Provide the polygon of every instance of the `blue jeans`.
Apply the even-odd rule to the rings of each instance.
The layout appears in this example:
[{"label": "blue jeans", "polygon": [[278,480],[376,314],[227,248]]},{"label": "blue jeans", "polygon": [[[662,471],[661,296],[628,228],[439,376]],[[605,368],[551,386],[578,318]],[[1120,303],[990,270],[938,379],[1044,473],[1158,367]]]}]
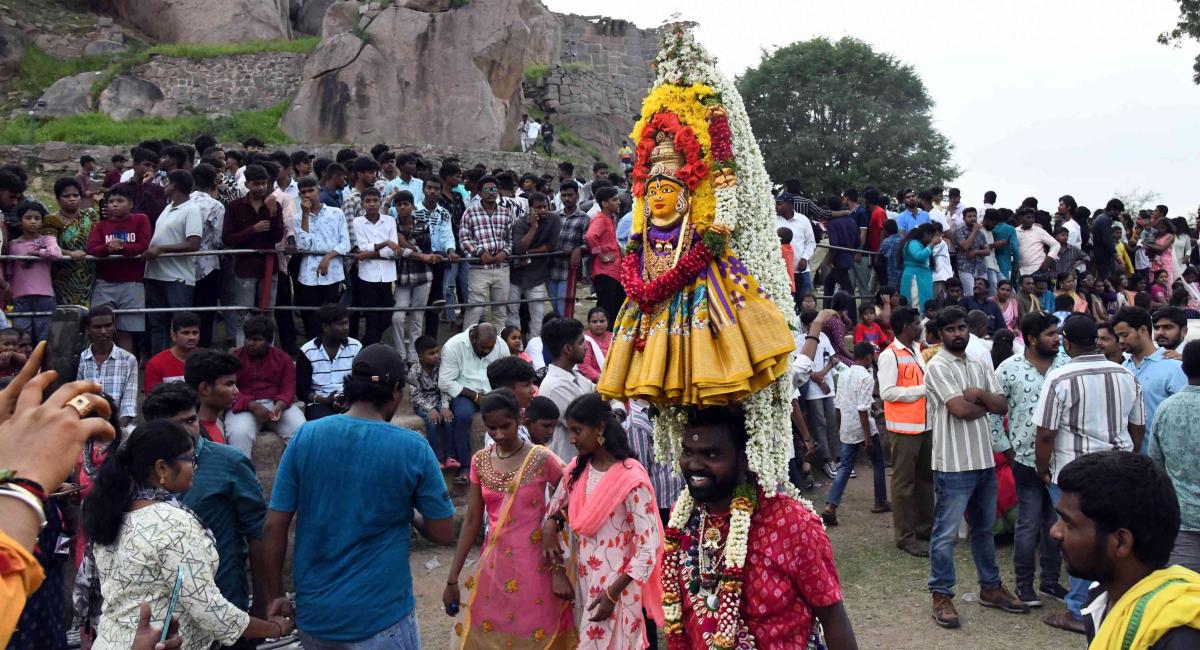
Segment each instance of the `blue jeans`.
[{"label": "blue jeans", "polygon": [[452,306],[458,304],[458,289],[464,297],[468,295],[468,279],[469,265],[463,261],[462,262],[449,263],[443,276],[443,296],[447,307],[445,311],[447,319],[452,321],[456,319],[455,311]]},{"label": "blue jeans", "polygon": [[[1078,578],[1071,576],[1068,571],[1069,583],[1069,588],[1066,600],[1067,610],[1078,620],[1082,619],[1081,609],[1086,602],[1091,581]],[[1057,484],[1050,484],[1049,489],[1050,498],[1056,506],[1061,496],[1061,492]]]},{"label": "blue jeans", "polygon": [[1050,529],[1057,519],[1047,487],[1035,469],[1019,463],[1011,463],[1018,501],[1017,521],[1014,536],[1013,562],[1016,586],[1033,587],[1035,575],[1035,557],[1040,555],[1041,585],[1058,584],[1061,570],[1061,555],[1058,546],[1050,536]]},{"label": "blue jeans", "polygon": [[449,428],[450,440],[443,443],[447,456],[456,459],[464,470],[469,469],[471,460],[470,443],[470,433],[472,421],[477,409],[476,405],[472,400],[459,395],[451,400],[450,407],[455,419]]},{"label": "blue jeans", "polygon": [[[48,339],[51,321],[51,316],[37,316],[33,317],[14,317],[12,321],[13,327],[23,329],[31,334],[32,341],[35,345],[39,342]],[[28,295],[13,298],[15,312],[52,312],[56,310],[57,304],[55,296]]]},{"label": "blue jeans", "polygon": [[796,288],[797,306],[804,294],[810,293],[812,290],[812,277],[811,272],[806,270],[806,271],[795,273],[795,284]]},{"label": "blue jeans", "polygon": [[447,449],[447,437],[452,434],[452,430],[453,424],[443,423],[445,422],[432,423],[429,418],[429,411],[419,407],[414,407],[414,413],[423,419],[425,428],[426,435],[430,445],[440,463],[444,462],[447,456],[449,449]]},{"label": "blue jeans", "polygon": [[421,647],[416,609],[391,626],[364,640],[352,642],[330,641],[321,640],[300,630],[299,634],[302,647],[306,650],[419,650]]},{"label": "blue jeans", "polygon": [[993,588],[1001,584],[1001,578],[996,564],[993,532],[997,495],[997,482],[994,468],[957,472],[935,471],[935,505],[929,553],[931,572],[928,585],[930,592],[953,596],[955,581],[954,550],[959,523],[965,515],[969,526],[969,541],[979,583],[982,588]]},{"label": "blue jeans", "polygon": [[555,312],[561,316],[565,315],[567,287],[567,280],[547,280],[546,285],[547,293]]},{"label": "blue jeans", "polygon": [[[147,308],[160,307],[168,307],[186,310],[193,307],[194,286],[180,281],[166,281],[151,279],[144,279],[145,291],[145,300]],[[169,347],[171,343],[169,335],[171,318],[171,312],[156,312],[148,314],[151,354],[155,354]]]},{"label": "blue jeans", "polygon": [[[839,505],[851,472],[854,466],[858,452],[864,447],[864,443],[842,443],[841,452],[841,460],[838,472],[827,498],[827,503],[835,506]],[[881,504],[887,500],[885,470],[882,452],[882,445],[878,434],[873,434],[872,439],[872,446],[868,453],[873,468],[874,492],[875,504]]]}]

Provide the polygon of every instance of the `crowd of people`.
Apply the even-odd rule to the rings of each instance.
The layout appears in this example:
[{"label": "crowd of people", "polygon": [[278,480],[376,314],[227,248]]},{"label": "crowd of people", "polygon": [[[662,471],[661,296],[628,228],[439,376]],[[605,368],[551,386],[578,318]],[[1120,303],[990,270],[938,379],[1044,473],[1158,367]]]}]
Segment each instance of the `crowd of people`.
[{"label": "crowd of people", "polygon": [[[946,628],[962,625],[954,601],[954,548],[964,516],[983,606],[1024,614],[1050,596],[1068,607],[1044,620],[1104,644],[1129,632],[1158,650],[1197,647],[1200,555],[1200,477],[1193,440],[1200,400],[1200,343],[1183,344],[1200,299],[1192,226],[1163,207],[1131,218],[1115,198],[1095,214],[1064,195],[1055,220],[1031,198],[1009,211],[989,191],[979,214],[956,190],[902,191],[893,206],[873,187],[814,202],[791,180],[776,197],[777,227],[800,321],[792,367],[793,485],[812,494],[831,481],[820,515],[748,477],[746,419],[738,407],[697,408],[686,421],[678,468],[656,461],[649,403],[605,401],[595,392],[622,303],[621,261],[633,221],[627,179],[597,162],[585,183],[566,162],[553,177],[425,161],[378,145],[368,156],[346,149],[331,160],[246,142],[236,151],[203,137],[190,146],[144,141],[97,181],[94,159],[82,158],[80,175],[54,183],[57,213],[23,197],[27,179],[19,166],[0,167],[0,195],[14,327],[0,331],[0,371],[14,383],[0,395],[0,444],[16,470],[0,477],[5,527],[6,591],[29,595],[12,639],[18,648],[62,648],[69,629],[89,648],[155,647],[150,624],[175,604],[177,647],[243,646],[297,632],[304,648],[421,648],[408,552],[412,529],[437,544],[457,545],[442,599],[462,647],[625,648],[656,647],[659,629],[688,648],[749,634],[764,649],[819,636],[833,649],[857,648],[825,526],[834,526],[860,453],[871,461],[874,514],[890,513],[898,549],[929,560],[933,621]],[[671,504],[685,491],[701,508],[703,524],[731,532],[741,512],[753,512],[743,576],[718,575],[707,544],[692,546],[694,576],[663,571],[684,527],[671,524]],[[28,392],[51,381],[35,373],[50,329],[47,313],[60,304],[89,305],[76,379],[40,407]],[[745,583],[741,630],[724,630],[719,606],[694,595],[731,579]],[[61,446],[24,465],[23,429],[40,418],[59,427]],[[994,536],[1013,533],[1015,592],[1001,582]],[[74,561],[74,593],[32,587]],[[570,318],[577,282],[590,287],[597,304],[582,318]],[[466,490],[466,516],[457,535],[447,481]],[[391,423],[406,402],[423,422],[424,436]],[[254,443],[271,432],[285,442],[280,458],[261,458]],[[265,461],[279,468],[267,495],[255,474]],[[486,431],[481,447],[471,439],[477,417]],[[663,608],[682,611],[678,630]]]},{"label": "crowd of people", "polygon": [[[1143,566],[1198,569],[1200,471],[1195,470],[1195,388],[1200,382],[1200,343],[1186,344],[1189,319],[1199,316],[1196,230],[1186,217],[1171,218],[1165,205],[1130,216],[1117,198],[1094,212],[1063,195],[1053,216],[1028,197],[1016,211],[998,207],[995,192],[985,193],[982,210],[965,205],[958,190],[903,191],[896,195],[901,209],[893,213],[878,190],[869,188],[816,203],[787,190],[775,198],[783,260],[794,274],[795,297],[805,335],[818,343],[813,374],[796,391],[797,456],[817,461],[796,466],[797,485],[813,488],[812,467],[820,465],[831,482],[822,518],[836,526],[839,503],[859,452],[869,455],[874,473],[874,513],[892,512],[896,546],[908,554],[929,558],[933,620],[944,628],[962,625],[954,601],[954,547],[964,516],[980,589],[980,605],[1023,614],[1049,597],[1066,603],[1066,611],[1045,616],[1047,625],[1095,637],[1106,603],[1115,603],[1102,544],[1088,552],[1070,543],[1088,507],[1097,539],[1135,520],[1149,501],[1161,508],[1128,533],[1143,546],[1132,554]],[[1102,510],[1069,496],[1082,485],[1099,490],[1104,478],[1063,479],[1085,462],[1138,484]],[[1002,585],[994,554],[997,535],[1013,536],[1015,592]],[[1191,647],[1200,641],[1200,630],[1191,624],[1166,633],[1153,648]],[[822,280],[824,301],[837,315],[815,327],[814,277]],[[819,270],[809,267],[822,238],[829,249]],[[891,500],[887,499],[884,462],[892,465]],[[1070,589],[1061,586],[1061,559],[1066,558]],[[849,353],[842,342],[852,330],[854,347]],[[1095,580],[1105,589],[1087,590]]]}]

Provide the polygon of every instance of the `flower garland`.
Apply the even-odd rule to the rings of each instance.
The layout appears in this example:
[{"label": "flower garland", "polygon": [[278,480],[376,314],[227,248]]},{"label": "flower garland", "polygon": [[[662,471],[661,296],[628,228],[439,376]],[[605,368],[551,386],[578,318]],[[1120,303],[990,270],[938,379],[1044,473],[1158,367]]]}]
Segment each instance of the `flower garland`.
[{"label": "flower garland", "polygon": [[710,230],[701,239],[702,246],[693,246],[671,270],[648,283],[642,277],[640,256],[635,253],[642,248],[640,235],[632,236],[626,248],[627,254],[621,259],[621,281],[628,299],[634,301],[644,313],[652,313],[658,304],[676,294],[695,280],[698,276],[713,260],[724,252],[726,241],[723,236]]},{"label": "flower garland", "polygon": [[[745,644],[753,644],[753,640],[741,619],[740,608],[745,576],[745,563],[748,552],[748,540],[752,517],[758,505],[757,488],[752,484],[742,484],[736,488],[731,502],[730,524],[723,551],[724,567],[720,574],[717,593],[716,630],[712,637],[713,648],[727,650],[737,647],[741,635]],[[681,586],[685,568],[689,566],[686,556],[691,549],[696,548],[699,554],[705,551],[697,547],[703,543],[690,524],[694,519],[706,517],[705,513],[698,513],[689,492],[686,488],[681,493],[672,511],[666,531],[665,558],[663,571],[665,632],[670,650],[685,650],[688,646],[682,623],[683,612]],[[708,607],[700,597],[700,576],[693,576],[688,568],[689,591],[693,599],[693,612],[700,617]]]},{"label": "flower garland", "polygon": [[[654,114],[644,128],[638,143],[636,154],[639,161],[648,161],[656,144],[656,132],[661,131],[671,135],[676,150],[684,156],[685,164],[676,171],[676,177],[686,185],[689,190],[695,190],[702,181],[709,176],[709,168],[705,160],[700,142],[692,128],[682,123],[676,115],[668,111]],[[639,197],[644,196],[650,169],[649,164],[639,164],[634,167],[632,195]]]}]

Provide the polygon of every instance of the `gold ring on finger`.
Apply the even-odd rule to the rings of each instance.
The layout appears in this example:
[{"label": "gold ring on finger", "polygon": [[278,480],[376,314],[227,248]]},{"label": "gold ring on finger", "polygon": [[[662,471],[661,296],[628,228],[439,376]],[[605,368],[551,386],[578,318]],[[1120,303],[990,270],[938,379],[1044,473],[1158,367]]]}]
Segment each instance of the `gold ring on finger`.
[{"label": "gold ring on finger", "polygon": [[86,394],[81,394],[68,401],[66,405],[76,410],[80,418],[86,418],[93,412],[94,408],[93,403]]}]

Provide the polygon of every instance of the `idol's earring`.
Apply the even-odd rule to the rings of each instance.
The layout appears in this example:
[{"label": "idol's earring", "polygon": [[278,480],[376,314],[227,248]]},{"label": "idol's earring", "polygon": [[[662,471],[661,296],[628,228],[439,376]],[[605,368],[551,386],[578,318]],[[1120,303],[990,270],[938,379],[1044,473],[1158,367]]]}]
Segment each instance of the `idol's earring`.
[{"label": "idol's earring", "polygon": [[648,200],[643,199],[643,213],[645,217],[650,217],[650,208]]},{"label": "idol's earring", "polygon": [[683,215],[687,208],[688,205],[683,192],[680,192],[677,199],[676,208],[677,214]]}]

